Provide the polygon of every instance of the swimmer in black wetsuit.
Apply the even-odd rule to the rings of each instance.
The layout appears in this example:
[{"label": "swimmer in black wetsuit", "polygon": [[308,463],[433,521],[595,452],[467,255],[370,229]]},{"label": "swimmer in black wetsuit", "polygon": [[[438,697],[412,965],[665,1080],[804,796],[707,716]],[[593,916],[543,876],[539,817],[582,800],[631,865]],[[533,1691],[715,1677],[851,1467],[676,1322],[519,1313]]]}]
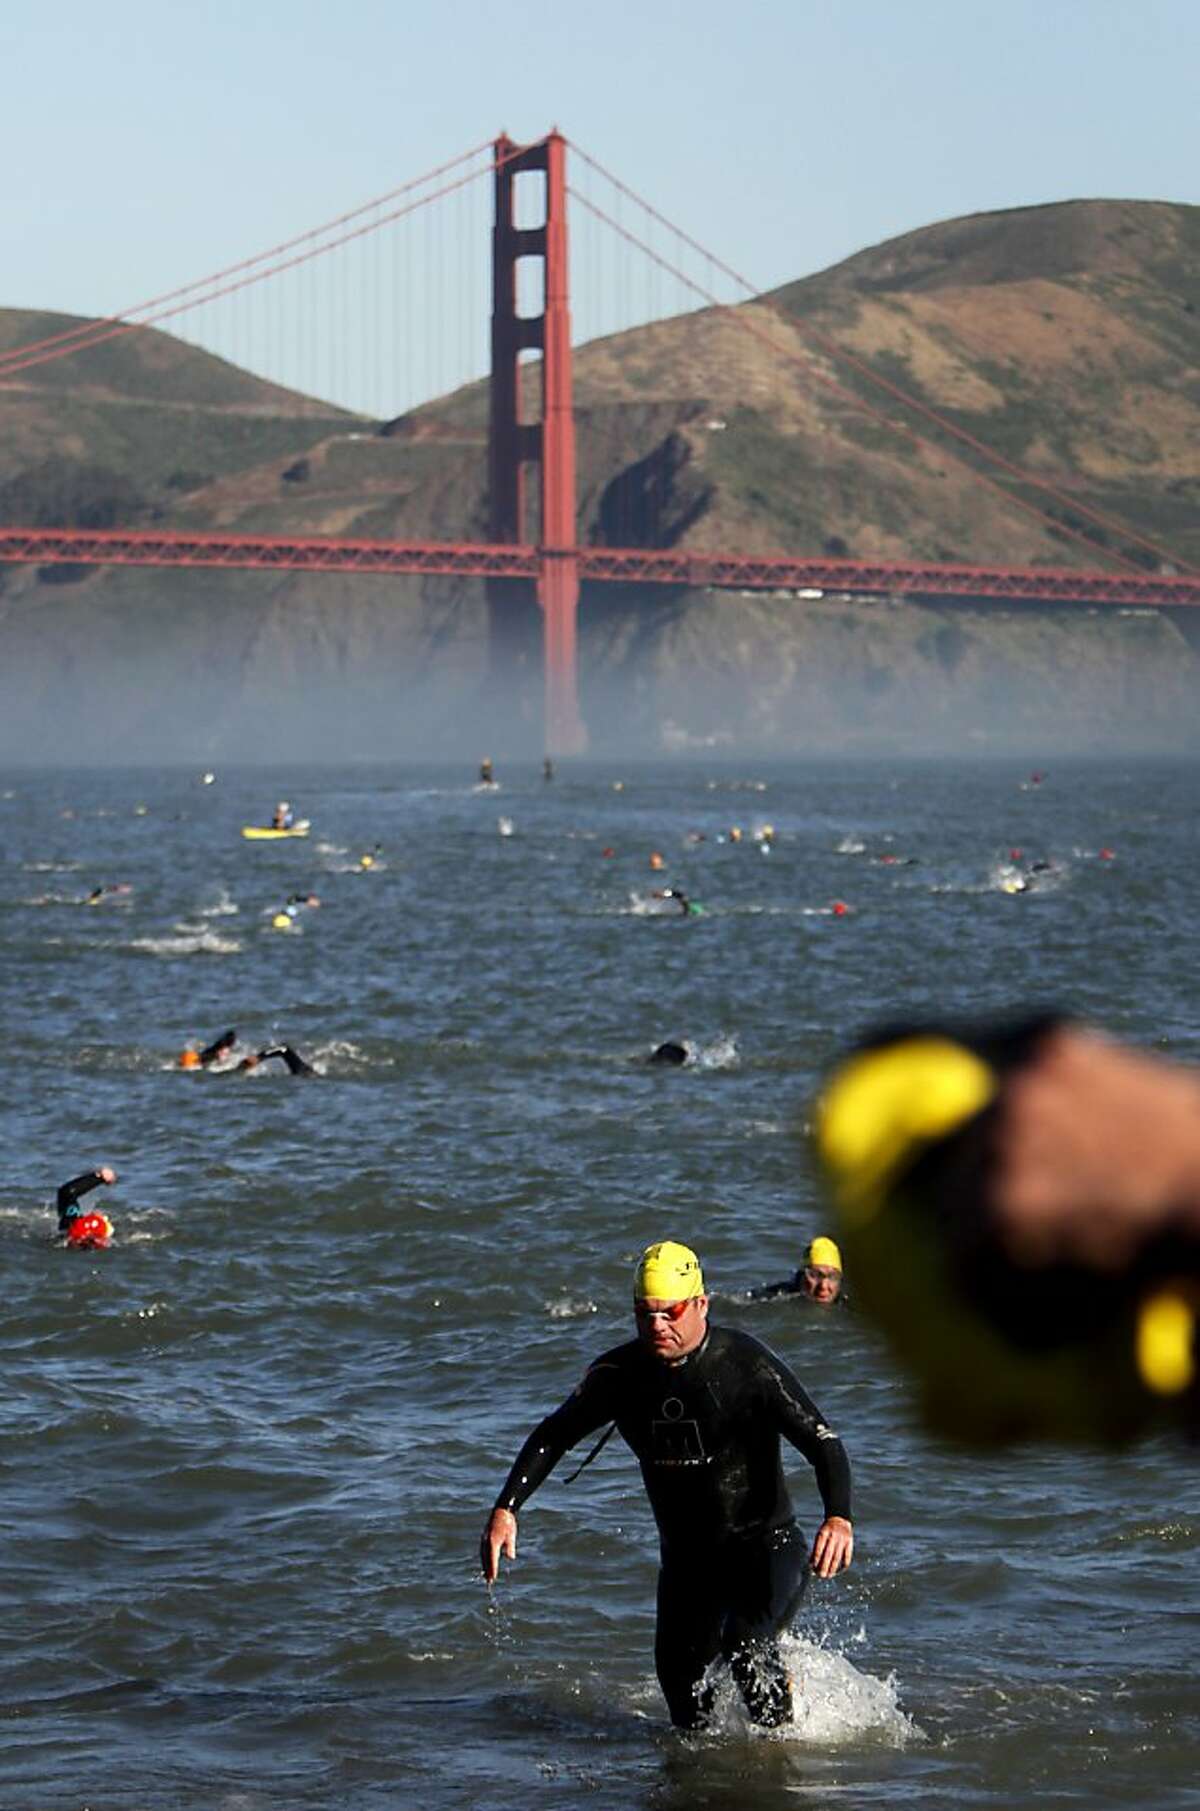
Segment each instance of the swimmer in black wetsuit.
[{"label": "swimmer in black wetsuit", "polygon": [[180,1068],[189,1069],[208,1068],[228,1054],[236,1043],[237,1034],[235,1028],[228,1028],[211,1043],[199,1051],[189,1048],[181,1052],[178,1060]]},{"label": "swimmer in black wetsuit", "polygon": [[244,1058],[237,1066],[238,1073],[252,1070],[268,1060],[278,1059],[284,1062],[290,1074],[304,1076],[314,1076],[317,1072],[289,1045],[265,1048]]},{"label": "swimmer in black wetsuit", "polygon": [[667,1041],[657,1046],[646,1059],[647,1064],[665,1066],[684,1066],[688,1059],[688,1050],[685,1044],[674,1041]]},{"label": "swimmer in black wetsuit", "polygon": [[748,1299],[758,1301],[798,1295],[822,1305],[845,1301],[842,1291],[842,1262],[839,1248],[831,1238],[820,1236],[812,1240],[804,1252],[801,1266],[790,1279],[752,1289],[748,1294]]},{"label": "swimmer in black wetsuit", "polygon": [[[674,1725],[703,1728],[714,1698],[704,1674],[718,1655],[728,1661],[754,1723],[775,1727],[791,1717],[792,1689],[776,1640],[797,1609],[810,1568],[827,1579],[851,1563],[850,1469],[842,1443],[785,1365],[762,1344],[738,1330],[709,1326],[699,1262],[688,1248],[668,1242],[648,1247],[638,1268],[634,1295],[639,1337],[598,1358],[567,1402],[543,1420],[524,1443],[492,1511],[480,1544],[484,1576],[494,1581],[501,1555],[516,1557],[516,1513],[568,1449],[606,1423],[614,1423],[638,1458],[661,1538],[655,1665]],[[812,1463],[826,1512],[810,1554],[794,1520],[781,1465],[781,1434]]]},{"label": "swimmer in black wetsuit", "polygon": [[116,1171],[109,1166],[102,1166],[84,1173],[61,1185],[57,1192],[56,1204],[59,1216],[57,1233],[61,1243],[73,1249],[94,1249],[107,1247],[114,1229],[111,1222],[103,1213],[81,1209],[78,1204],[82,1197],[101,1185],[112,1186],[117,1180]]}]

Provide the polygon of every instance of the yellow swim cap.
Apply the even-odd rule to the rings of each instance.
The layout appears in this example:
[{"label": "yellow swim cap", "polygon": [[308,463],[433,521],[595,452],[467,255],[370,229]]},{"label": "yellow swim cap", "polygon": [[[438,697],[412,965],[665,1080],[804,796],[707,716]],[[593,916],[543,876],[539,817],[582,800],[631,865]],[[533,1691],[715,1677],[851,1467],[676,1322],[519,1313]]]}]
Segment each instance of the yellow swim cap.
[{"label": "yellow swim cap", "polygon": [[650,1245],[643,1253],[635,1273],[634,1298],[672,1301],[689,1299],[705,1294],[699,1259],[690,1248],[671,1240]]},{"label": "yellow swim cap", "polygon": [[833,1268],[840,1272],[843,1268],[841,1254],[837,1245],[830,1237],[818,1236],[811,1241],[804,1254],[805,1265]]},{"label": "yellow swim cap", "polygon": [[192,1069],[200,1066],[200,1056],[194,1049],[185,1049],[180,1055],[178,1060],[179,1066],[183,1069]]}]

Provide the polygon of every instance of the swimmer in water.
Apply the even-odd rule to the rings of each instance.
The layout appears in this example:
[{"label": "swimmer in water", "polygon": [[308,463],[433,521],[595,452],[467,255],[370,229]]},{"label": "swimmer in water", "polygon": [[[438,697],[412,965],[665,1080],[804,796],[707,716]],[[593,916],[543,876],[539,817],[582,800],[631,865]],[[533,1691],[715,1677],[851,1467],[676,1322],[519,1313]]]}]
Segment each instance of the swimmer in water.
[{"label": "swimmer in water", "polygon": [[94,906],[111,897],[128,895],[133,891],[130,883],[112,883],[98,886],[86,897],[86,904]]},{"label": "swimmer in water", "polygon": [[180,1068],[193,1069],[207,1068],[216,1063],[230,1052],[236,1042],[236,1029],[229,1028],[211,1043],[199,1051],[190,1048],[183,1051],[178,1060]]},{"label": "swimmer in water", "polygon": [[61,1185],[57,1192],[58,1227],[57,1236],[59,1243],[70,1249],[104,1249],[110,1244],[114,1228],[111,1221],[101,1212],[82,1210],[78,1204],[81,1198],[99,1186],[112,1186],[117,1180],[116,1170],[109,1166],[102,1166],[84,1173]]},{"label": "swimmer in water", "polygon": [[479,773],[479,784],[484,785],[494,785],[493,763],[490,757],[485,756],[480,762]]},{"label": "swimmer in water", "polygon": [[821,1305],[829,1305],[844,1298],[842,1294],[842,1261],[839,1248],[831,1238],[820,1236],[812,1240],[804,1252],[801,1266],[791,1278],[748,1291],[748,1299],[758,1301],[798,1295]]},{"label": "swimmer in water", "polygon": [[655,1048],[646,1060],[649,1065],[672,1066],[683,1066],[688,1062],[689,1051],[685,1044],[673,1041],[666,1041]]},{"label": "swimmer in water", "polygon": [[[669,1240],[646,1248],[633,1281],[636,1337],[597,1358],[568,1399],[534,1428],[514,1462],[484,1529],[480,1554],[486,1581],[495,1581],[501,1557],[516,1558],[518,1512],[568,1449],[610,1423],[637,1456],[660,1538],[655,1664],[671,1719],[678,1728],[699,1729],[707,1725],[715,1699],[707,1669],[720,1657],[728,1663],[754,1724],[777,1728],[793,1716],[792,1684],[777,1644],[800,1603],[810,1571],[827,1580],[852,1563],[850,1465],[841,1441],[791,1372],[767,1347],[740,1330],[710,1325],[700,1263],[692,1250]],[[797,1528],[782,1469],[781,1438],[799,1450],[812,1467],[825,1509],[811,1548]]]},{"label": "swimmer in water", "polygon": [[682,890],[674,887],[654,891],[652,897],[656,899],[675,901],[679,907],[682,916],[700,915],[702,909],[699,905],[692,902]]},{"label": "swimmer in water", "polygon": [[282,1060],[291,1075],[314,1076],[317,1072],[289,1045],[267,1047],[243,1058],[237,1066],[237,1072],[250,1072],[271,1059]]}]

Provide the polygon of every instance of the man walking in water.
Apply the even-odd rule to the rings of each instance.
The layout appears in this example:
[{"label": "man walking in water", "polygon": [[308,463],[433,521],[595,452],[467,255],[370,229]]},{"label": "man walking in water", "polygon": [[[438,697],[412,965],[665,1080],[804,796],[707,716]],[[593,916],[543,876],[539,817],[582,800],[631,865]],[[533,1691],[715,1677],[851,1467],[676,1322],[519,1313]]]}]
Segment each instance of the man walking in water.
[{"label": "man walking in water", "polygon": [[[798,1608],[810,1568],[826,1579],[850,1564],[853,1552],[849,1465],[842,1443],[786,1366],[762,1344],[740,1331],[710,1325],[700,1263],[690,1248],[668,1241],[647,1247],[635,1273],[634,1298],[637,1337],[596,1359],[570,1398],[535,1428],[519,1453],[482,1533],[481,1558],[486,1580],[496,1579],[501,1554],[516,1557],[517,1512],[568,1449],[606,1423],[614,1424],[638,1458],[662,1543],[655,1662],[673,1724],[687,1729],[704,1727],[714,1699],[704,1674],[718,1655],[728,1661],[753,1722],[774,1727],[790,1719],[793,1694],[776,1639]],[[780,1461],[781,1434],[810,1460],[826,1514],[809,1552],[794,1520]]]}]

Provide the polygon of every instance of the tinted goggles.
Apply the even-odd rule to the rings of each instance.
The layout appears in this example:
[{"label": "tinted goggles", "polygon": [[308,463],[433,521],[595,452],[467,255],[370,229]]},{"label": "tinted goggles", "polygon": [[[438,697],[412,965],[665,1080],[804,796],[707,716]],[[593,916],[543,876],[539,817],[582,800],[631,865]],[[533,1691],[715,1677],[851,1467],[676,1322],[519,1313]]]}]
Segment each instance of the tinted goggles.
[{"label": "tinted goggles", "polygon": [[635,1314],[640,1319],[649,1321],[658,1318],[663,1318],[673,1323],[679,1321],[687,1310],[697,1298],[693,1297],[677,1301],[658,1308],[651,1308],[645,1301],[635,1301]]}]

